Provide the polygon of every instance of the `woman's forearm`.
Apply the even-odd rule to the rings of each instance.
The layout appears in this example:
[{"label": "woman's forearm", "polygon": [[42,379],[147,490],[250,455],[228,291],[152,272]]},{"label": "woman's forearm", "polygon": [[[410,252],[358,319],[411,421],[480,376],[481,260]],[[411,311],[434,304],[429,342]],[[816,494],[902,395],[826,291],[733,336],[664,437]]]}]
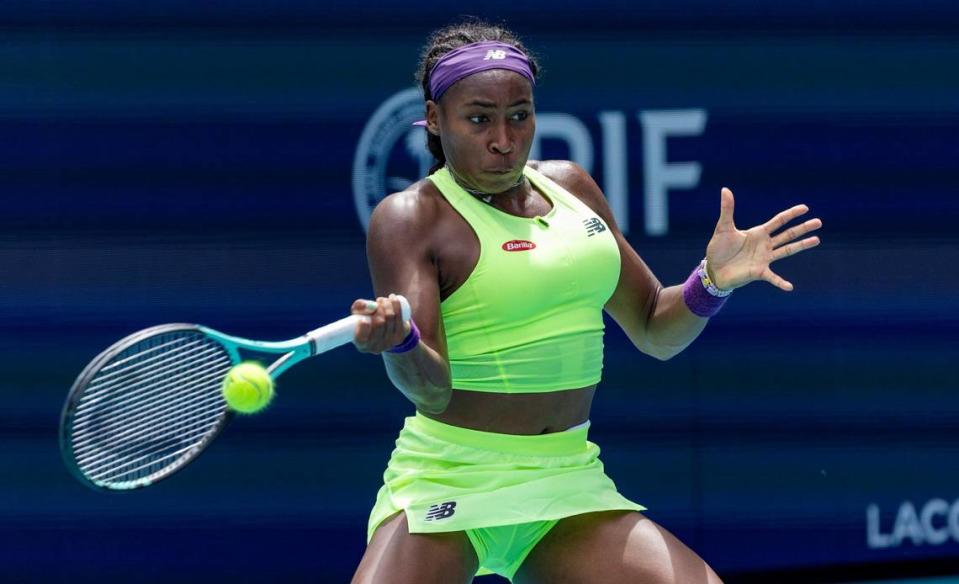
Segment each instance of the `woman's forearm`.
[{"label": "woman's forearm", "polygon": [[647,351],[653,356],[662,360],[668,359],[679,353],[695,340],[704,329],[709,320],[691,313],[684,300],[683,284],[660,289],[653,309],[650,314],[646,326],[646,338]]},{"label": "woman's forearm", "polygon": [[444,412],[452,395],[451,376],[448,364],[444,358],[425,343],[420,341],[412,350],[402,353],[382,353],[388,375],[393,384],[420,410],[434,414]]}]

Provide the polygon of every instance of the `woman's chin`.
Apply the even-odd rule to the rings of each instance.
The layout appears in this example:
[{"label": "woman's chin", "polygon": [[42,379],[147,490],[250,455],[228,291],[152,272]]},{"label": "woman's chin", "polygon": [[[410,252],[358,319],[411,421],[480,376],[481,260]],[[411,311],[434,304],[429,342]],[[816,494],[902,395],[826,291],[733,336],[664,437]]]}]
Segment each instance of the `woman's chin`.
[{"label": "woman's chin", "polygon": [[522,176],[522,169],[512,169],[505,171],[495,169],[491,170],[482,169],[478,169],[475,173],[464,176],[458,172],[454,172],[454,178],[463,186],[468,189],[490,194],[498,194],[512,189],[520,180]]},{"label": "woman's chin", "polygon": [[518,172],[502,173],[496,172],[486,173],[480,189],[484,192],[497,194],[509,190],[516,185],[522,175]]}]

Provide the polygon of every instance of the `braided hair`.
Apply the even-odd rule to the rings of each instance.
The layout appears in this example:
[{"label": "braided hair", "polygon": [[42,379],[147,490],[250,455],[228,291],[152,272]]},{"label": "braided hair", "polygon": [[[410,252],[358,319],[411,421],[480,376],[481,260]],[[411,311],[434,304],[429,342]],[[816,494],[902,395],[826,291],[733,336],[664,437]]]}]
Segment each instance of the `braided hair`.
[{"label": "braided hair", "polygon": [[[505,28],[476,19],[472,19],[460,23],[451,25],[438,30],[431,34],[426,45],[422,51],[416,77],[421,84],[425,100],[431,100],[430,81],[430,74],[439,59],[444,55],[464,45],[487,41],[496,41],[511,45],[527,55],[534,78],[538,75],[539,67],[537,62],[514,33]],[[437,161],[430,170],[431,174],[444,166],[446,162],[439,137],[427,131],[427,148]]]}]

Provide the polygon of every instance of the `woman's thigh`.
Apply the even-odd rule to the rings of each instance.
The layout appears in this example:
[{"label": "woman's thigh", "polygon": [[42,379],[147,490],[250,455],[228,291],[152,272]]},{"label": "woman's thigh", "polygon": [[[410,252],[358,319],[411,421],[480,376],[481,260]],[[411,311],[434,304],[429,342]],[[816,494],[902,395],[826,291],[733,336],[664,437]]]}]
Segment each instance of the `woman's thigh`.
[{"label": "woman's thigh", "polygon": [[721,580],[699,556],[662,527],[639,513],[618,511],[583,514],[561,520],[536,546],[517,573],[514,582],[518,584],[565,584],[602,582],[606,584],[626,583],[635,584],[722,584]]},{"label": "woman's thigh", "polygon": [[352,580],[352,584],[408,583],[439,584],[470,583],[479,563],[468,537],[463,532],[428,534],[409,534],[405,512],[400,512],[382,523],[373,536]]}]

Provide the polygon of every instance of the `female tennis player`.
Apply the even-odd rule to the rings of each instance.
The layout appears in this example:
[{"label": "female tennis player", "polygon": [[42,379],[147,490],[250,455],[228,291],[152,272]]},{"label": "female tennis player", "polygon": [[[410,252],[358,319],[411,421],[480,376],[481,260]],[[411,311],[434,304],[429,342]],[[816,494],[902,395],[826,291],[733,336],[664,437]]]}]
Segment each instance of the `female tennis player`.
[{"label": "female tennis player", "polygon": [[[587,440],[590,407],[603,364],[603,309],[608,312],[642,353],[666,360],[690,345],[734,289],[760,279],[788,292],[793,286],[770,269],[770,263],[819,244],[819,239],[804,236],[822,225],[817,218],[781,231],[786,224],[808,211],[802,204],[782,212],[763,225],[740,231],[733,222],[734,193],[722,188],[720,217],[703,259],[684,284],[664,288],[619,231],[601,189],[583,169],[568,161],[528,161],[535,126],[534,87],[538,66],[512,32],[472,21],[435,32],[424,51],[419,73],[424,91],[428,148],[438,161],[429,176],[380,203],[371,216],[367,251],[377,300],[356,300],[352,313],[371,315],[371,323],[358,326],[354,342],[361,351],[382,354],[390,380],[417,408],[400,433],[369,521],[368,546],[353,583],[460,583],[491,571],[517,583],[587,583],[702,584],[722,582],[705,562],[670,533],[640,513],[645,508],[619,494],[598,460],[598,447]],[[402,323],[398,300],[386,291],[400,293],[410,301],[415,322]]]}]

